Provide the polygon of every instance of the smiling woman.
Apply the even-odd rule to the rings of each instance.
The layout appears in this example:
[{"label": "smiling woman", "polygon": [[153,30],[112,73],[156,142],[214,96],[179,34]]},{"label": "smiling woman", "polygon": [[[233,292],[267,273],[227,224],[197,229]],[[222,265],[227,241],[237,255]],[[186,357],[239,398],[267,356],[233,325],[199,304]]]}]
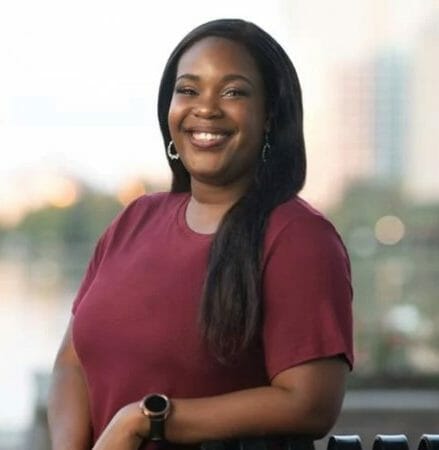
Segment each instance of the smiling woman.
[{"label": "smiling woman", "polygon": [[256,25],[240,20],[218,20],[201,25],[186,36],[170,56],[160,83],[158,109],[160,125],[173,177],[171,192],[143,196],[134,201],[116,218],[100,238],[72,308],[73,316],[55,362],[49,406],[49,420],[54,450],[80,449],[113,450],[156,448],[156,440],[163,449],[197,448],[202,441],[288,434],[319,437],[327,433],[337,418],[343,397],[346,373],[353,367],[351,293],[349,258],[338,233],[327,219],[298,196],[305,179],[305,147],[303,138],[301,89],[295,69],[280,45]]}]

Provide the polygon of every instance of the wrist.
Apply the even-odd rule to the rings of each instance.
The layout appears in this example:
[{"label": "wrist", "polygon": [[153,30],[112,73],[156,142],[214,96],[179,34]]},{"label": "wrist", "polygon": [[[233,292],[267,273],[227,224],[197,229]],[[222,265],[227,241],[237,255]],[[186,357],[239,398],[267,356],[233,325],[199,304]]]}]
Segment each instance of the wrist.
[{"label": "wrist", "polygon": [[145,435],[149,434],[148,425],[141,415],[136,404],[131,404],[120,409],[99,437],[92,450],[133,450],[138,448]]},{"label": "wrist", "polygon": [[165,439],[165,422],[171,411],[171,403],[166,395],[154,393],[148,395],[143,398],[139,405],[141,413],[149,421],[149,430],[148,439],[152,441],[160,441]]},{"label": "wrist", "polygon": [[124,434],[127,438],[132,439],[137,439],[141,440],[148,437],[150,430],[150,424],[148,420],[144,420],[146,419],[140,410],[137,403],[133,403],[128,405],[120,410],[117,415],[119,416],[118,421],[118,425],[120,432]]}]

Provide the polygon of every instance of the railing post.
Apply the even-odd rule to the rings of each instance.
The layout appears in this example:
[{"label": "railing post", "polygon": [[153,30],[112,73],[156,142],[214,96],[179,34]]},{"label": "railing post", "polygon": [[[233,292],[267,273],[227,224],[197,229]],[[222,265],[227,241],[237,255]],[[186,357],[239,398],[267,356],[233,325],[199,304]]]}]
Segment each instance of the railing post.
[{"label": "railing post", "polygon": [[378,434],[375,438],[373,445],[373,450],[409,450],[408,440],[406,435],[402,434],[394,435],[384,435]]},{"label": "railing post", "polygon": [[421,437],[418,448],[418,450],[439,450],[439,435],[427,434],[423,434]]},{"label": "railing post", "polygon": [[329,438],[327,450],[362,450],[362,445],[361,441],[360,436],[356,435],[334,435]]}]

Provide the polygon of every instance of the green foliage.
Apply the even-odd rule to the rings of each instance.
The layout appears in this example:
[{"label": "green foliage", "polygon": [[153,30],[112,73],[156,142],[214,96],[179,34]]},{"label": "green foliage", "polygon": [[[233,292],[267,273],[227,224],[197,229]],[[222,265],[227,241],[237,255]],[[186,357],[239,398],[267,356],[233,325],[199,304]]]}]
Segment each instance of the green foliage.
[{"label": "green foliage", "polygon": [[[372,180],[351,186],[340,205],[329,214],[346,243],[351,259],[354,290],[355,338],[357,358],[357,373],[361,376],[390,376],[394,379],[403,373],[405,377],[412,373],[439,376],[439,372],[429,360],[428,354],[439,353],[439,330],[435,324],[439,323],[439,204],[416,203],[405,197],[398,186],[382,185]],[[404,226],[404,234],[401,240],[392,245],[386,245],[376,238],[376,224],[379,219],[389,215],[398,217]]]},{"label": "green foliage", "polygon": [[66,285],[77,286],[79,280],[84,272],[87,262],[100,235],[121,209],[121,204],[111,196],[89,189],[83,188],[81,197],[77,203],[67,208],[46,207],[30,213],[13,229],[3,229],[0,235],[1,250],[5,258],[21,258],[29,267],[34,264],[51,262],[57,266]]},{"label": "green foliage", "polygon": [[374,224],[376,220],[385,215],[401,215],[407,207],[407,201],[403,198],[399,189],[394,186],[387,186],[365,181],[365,182],[353,184],[345,194],[343,201],[335,210],[331,211],[330,215],[336,222],[338,226],[344,229],[354,226],[364,224]]},{"label": "green foliage", "polygon": [[17,226],[16,231],[22,233],[28,237],[32,245],[37,246],[45,245],[55,241],[61,242],[67,247],[79,242],[88,244],[95,241],[104,229],[121,208],[120,204],[112,197],[90,190],[86,190],[79,201],[71,207],[60,209],[61,208],[48,207],[34,212],[27,215],[23,221]]}]

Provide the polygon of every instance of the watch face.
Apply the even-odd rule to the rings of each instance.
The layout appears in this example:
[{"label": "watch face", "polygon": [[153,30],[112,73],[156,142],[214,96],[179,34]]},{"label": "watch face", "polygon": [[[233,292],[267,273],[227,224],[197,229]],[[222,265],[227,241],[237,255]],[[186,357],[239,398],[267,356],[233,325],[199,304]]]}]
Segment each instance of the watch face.
[{"label": "watch face", "polygon": [[153,413],[163,413],[168,408],[169,402],[169,401],[166,396],[157,394],[152,394],[154,395],[147,396],[144,400],[144,407],[149,411]]}]

